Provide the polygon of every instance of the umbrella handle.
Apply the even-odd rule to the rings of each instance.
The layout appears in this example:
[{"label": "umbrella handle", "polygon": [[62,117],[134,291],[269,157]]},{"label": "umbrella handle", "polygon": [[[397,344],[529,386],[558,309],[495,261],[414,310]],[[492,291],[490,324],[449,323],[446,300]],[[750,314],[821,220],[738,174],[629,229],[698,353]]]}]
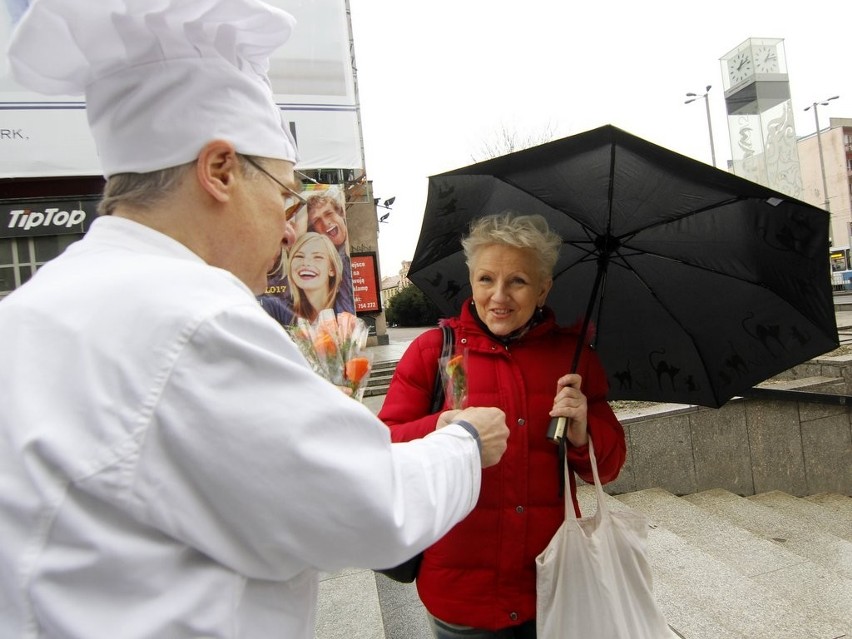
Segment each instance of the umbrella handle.
[{"label": "umbrella handle", "polygon": [[[598,259],[598,268],[576,346],[571,368],[572,374],[577,371],[585,340],[597,297],[606,274],[608,265],[609,253],[605,253]],[[553,417],[550,421],[547,432],[546,437],[554,443],[561,446],[564,440],[567,426],[567,417]],[[560,476],[562,476],[562,470],[560,465]]]},{"label": "umbrella handle", "polygon": [[559,416],[551,418],[547,432],[547,438],[551,440],[554,444],[559,444],[564,436],[567,425],[567,418]]}]

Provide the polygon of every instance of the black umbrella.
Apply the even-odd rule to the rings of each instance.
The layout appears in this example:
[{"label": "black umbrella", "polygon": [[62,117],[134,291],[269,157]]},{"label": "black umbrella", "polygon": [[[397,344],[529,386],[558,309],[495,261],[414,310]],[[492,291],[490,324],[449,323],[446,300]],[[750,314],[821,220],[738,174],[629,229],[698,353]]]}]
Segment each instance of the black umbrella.
[{"label": "black umbrella", "polygon": [[459,239],[474,218],[507,210],[542,214],[564,239],[548,301],[562,324],[581,323],[583,338],[593,343],[610,378],[610,399],[646,400],[717,407],[759,382],[838,346],[829,270],[828,213],[757,184],[653,144],[609,125],[598,129],[430,177],[427,206],[408,277],[447,314],[456,314],[471,289]]}]

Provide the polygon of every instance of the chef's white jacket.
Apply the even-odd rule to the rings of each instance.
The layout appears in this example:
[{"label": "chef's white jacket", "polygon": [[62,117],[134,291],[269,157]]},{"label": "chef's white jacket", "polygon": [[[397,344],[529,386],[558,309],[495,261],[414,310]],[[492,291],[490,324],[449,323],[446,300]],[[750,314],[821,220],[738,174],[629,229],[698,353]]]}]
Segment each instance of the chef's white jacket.
[{"label": "chef's white jacket", "polygon": [[313,636],[319,570],[393,566],[433,542],[470,511],[478,496],[481,470],[476,442],[461,426],[449,426],[417,442],[391,445],[387,428],[366,408],[314,374],[283,329],[262,310],[250,290],[228,272],[209,266],[183,245],[147,227],[124,219],[109,217],[97,219],[86,236],[40,270],[34,278],[0,303],[0,637],[165,638],[201,637],[306,639]]}]

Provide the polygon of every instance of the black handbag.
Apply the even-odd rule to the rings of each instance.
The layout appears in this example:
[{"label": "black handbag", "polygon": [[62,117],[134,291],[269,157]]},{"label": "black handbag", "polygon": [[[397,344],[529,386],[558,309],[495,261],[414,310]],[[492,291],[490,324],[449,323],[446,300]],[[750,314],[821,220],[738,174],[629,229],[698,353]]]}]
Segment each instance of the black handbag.
[{"label": "black handbag", "polygon": [[[454,340],[453,329],[448,326],[442,326],[443,336],[443,343],[442,352],[440,357],[434,386],[431,413],[440,411],[444,403],[444,386],[440,368],[442,360],[452,355]],[[422,552],[399,565],[390,568],[375,571],[389,578],[402,583],[412,583],[417,577],[423,556]]]}]

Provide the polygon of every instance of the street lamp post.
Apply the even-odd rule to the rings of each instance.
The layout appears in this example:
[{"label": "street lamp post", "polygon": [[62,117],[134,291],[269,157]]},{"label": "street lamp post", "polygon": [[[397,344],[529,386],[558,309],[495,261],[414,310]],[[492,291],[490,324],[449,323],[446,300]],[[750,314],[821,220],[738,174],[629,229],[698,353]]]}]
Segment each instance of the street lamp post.
[{"label": "street lamp post", "polygon": [[684,104],[688,104],[702,97],[705,101],[708,129],[710,141],[712,164],[715,168],[716,164],[715,151],[712,128],[711,118],[709,105],[708,94],[713,85],[706,85],[705,93],[700,95],[692,92],[685,94],[691,99],[685,100]]},{"label": "street lamp post", "polygon": [[818,106],[827,106],[830,101],[838,99],[840,96],[834,96],[821,102],[814,102],[803,110],[807,111],[813,108],[814,112],[819,158],[823,188],[824,202],[824,209],[830,213],[830,203],[827,188],[827,182],[824,162],[823,149],[821,141],[821,135],[818,117]]}]

